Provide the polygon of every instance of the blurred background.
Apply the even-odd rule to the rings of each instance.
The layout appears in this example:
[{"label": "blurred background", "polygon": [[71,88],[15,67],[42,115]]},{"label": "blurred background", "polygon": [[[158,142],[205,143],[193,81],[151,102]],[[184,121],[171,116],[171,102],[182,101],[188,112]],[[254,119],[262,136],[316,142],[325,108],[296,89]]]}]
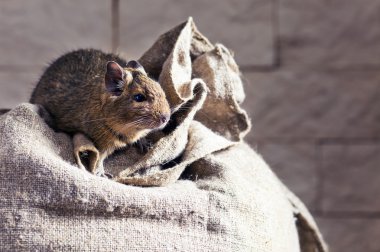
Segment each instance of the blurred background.
[{"label": "blurred background", "polygon": [[0,108],[10,108],[28,100],[32,90],[43,70],[54,59],[69,50],[92,47],[120,53],[127,59],[136,59],[149,48],[160,34],[193,16],[199,30],[213,42],[221,42],[234,51],[236,60],[243,72],[246,94],[244,106],[252,119],[253,129],[246,139],[264,158],[283,181],[304,201],[315,217],[332,251],[380,251],[380,166],[380,0],[263,0],[154,0],[55,0],[0,0]]}]

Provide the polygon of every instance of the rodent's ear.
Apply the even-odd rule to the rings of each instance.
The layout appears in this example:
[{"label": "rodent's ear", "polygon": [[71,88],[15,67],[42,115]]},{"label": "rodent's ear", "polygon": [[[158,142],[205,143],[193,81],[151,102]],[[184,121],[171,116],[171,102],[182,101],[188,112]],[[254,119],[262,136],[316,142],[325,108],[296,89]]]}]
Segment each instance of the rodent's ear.
[{"label": "rodent's ear", "polygon": [[130,68],[135,69],[145,74],[146,75],[145,69],[144,68],[139,62],[135,60],[132,60],[128,62],[126,66],[126,68]]},{"label": "rodent's ear", "polygon": [[109,92],[113,95],[119,96],[123,92],[124,82],[123,78],[124,72],[124,71],[121,66],[117,63],[113,61],[111,61],[107,63],[107,67],[105,77],[105,86],[108,92]]}]

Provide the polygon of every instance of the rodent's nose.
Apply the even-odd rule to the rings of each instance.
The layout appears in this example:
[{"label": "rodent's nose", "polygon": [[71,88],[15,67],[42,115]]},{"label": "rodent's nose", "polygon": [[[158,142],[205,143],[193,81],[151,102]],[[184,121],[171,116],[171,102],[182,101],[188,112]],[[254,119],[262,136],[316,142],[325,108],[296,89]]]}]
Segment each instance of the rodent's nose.
[{"label": "rodent's nose", "polygon": [[168,115],[161,115],[160,118],[161,123],[163,124],[167,122],[168,122],[170,116]]}]

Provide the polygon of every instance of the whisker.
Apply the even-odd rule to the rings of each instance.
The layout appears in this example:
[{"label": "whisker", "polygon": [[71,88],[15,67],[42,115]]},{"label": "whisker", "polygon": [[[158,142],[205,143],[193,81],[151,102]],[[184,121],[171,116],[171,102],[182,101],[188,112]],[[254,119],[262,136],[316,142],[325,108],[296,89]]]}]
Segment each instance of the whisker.
[{"label": "whisker", "polygon": [[107,117],[96,119],[84,121],[80,121],[84,123],[91,122],[104,120],[116,118],[116,116],[112,117]]}]

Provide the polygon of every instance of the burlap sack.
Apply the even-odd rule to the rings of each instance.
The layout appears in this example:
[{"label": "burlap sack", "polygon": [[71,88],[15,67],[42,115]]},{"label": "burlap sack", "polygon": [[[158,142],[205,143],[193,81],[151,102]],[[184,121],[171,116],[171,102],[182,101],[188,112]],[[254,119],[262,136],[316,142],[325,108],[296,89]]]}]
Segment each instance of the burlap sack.
[{"label": "burlap sack", "polygon": [[[231,251],[328,251],[312,218],[304,206],[276,177],[258,154],[241,140],[251,127],[246,114],[238,104],[245,98],[237,66],[228,50],[221,45],[213,45],[197,31],[191,19],[184,23],[163,35],[140,59],[147,71],[158,78],[168,96],[169,103],[175,111],[168,126],[164,131],[153,134],[147,139],[152,145],[144,155],[134,145],[120,151],[108,159],[105,165],[106,171],[116,176],[112,180],[91,175],[84,169],[97,162],[97,150],[85,136],[79,134],[73,138],[64,133],[55,132],[45,122],[48,118],[43,108],[29,104],[23,104],[0,117],[0,233],[0,251]],[[86,162],[81,157],[87,151]]]}]

